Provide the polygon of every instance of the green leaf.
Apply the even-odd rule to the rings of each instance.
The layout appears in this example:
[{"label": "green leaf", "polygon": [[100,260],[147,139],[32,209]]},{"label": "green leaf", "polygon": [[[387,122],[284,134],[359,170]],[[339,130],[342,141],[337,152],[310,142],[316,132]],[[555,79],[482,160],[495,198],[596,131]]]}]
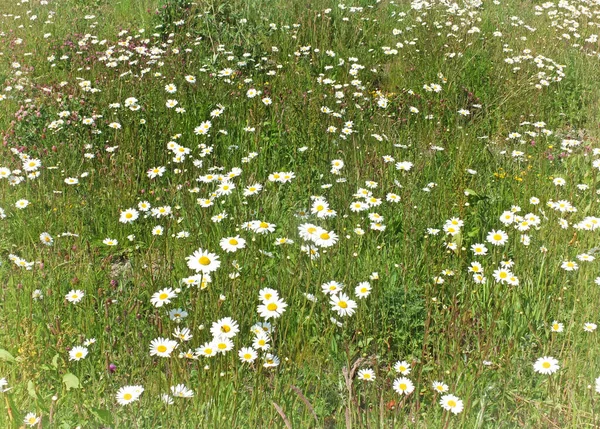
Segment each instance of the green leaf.
[{"label": "green leaf", "polygon": [[57,354],[53,357],[52,361],[52,365],[56,370],[58,367],[58,360],[60,356],[61,355]]},{"label": "green leaf", "polygon": [[462,245],[462,239],[463,239],[461,231],[452,237],[452,242],[456,244],[457,246],[457,252],[459,252]]},{"label": "green leaf", "polygon": [[480,228],[478,227],[476,227],[467,233],[467,236],[471,238],[475,237],[479,234],[480,230]]},{"label": "green leaf", "polygon": [[113,418],[111,412],[107,410],[103,409],[86,407],[95,417],[103,423],[106,424],[112,424],[113,422]]},{"label": "green leaf", "polygon": [[12,354],[6,350],[4,349],[0,349],[0,360],[2,360],[10,362],[15,362],[16,360]]},{"label": "green leaf", "polygon": [[78,377],[71,373],[66,373],[63,377],[63,381],[68,391],[72,388],[81,388]]},{"label": "green leaf", "polygon": [[28,393],[32,398],[37,399],[37,394],[35,389],[35,385],[33,381],[31,380],[29,380],[27,385],[27,389]]}]

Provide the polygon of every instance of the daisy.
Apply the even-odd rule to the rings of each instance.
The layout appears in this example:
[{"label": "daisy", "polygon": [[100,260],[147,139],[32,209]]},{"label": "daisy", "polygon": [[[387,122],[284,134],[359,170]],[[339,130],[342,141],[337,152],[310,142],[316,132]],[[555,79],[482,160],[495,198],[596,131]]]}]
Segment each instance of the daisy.
[{"label": "daisy", "polygon": [[224,354],[228,351],[232,350],[234,345],[232,341],[228,338],[224,337],[220,337],[214,341],[215,348],[217,352]]},{"label": "daisy", "polygon": [[260,333],[256,335],[254,339],[252,344],[253,348],[261,350],[267,350],[271,347],[269,343],[270,339],[267,333],[263,332],[260,332]]},{"label": "daisy", "polygon": [[75,304],[81,301],[85,294],[83,291],[79,290],[71,290],[65,297],[67,301],[68,301]]},{"label": "daisy", "polygon": [[535,372],[547,375],[551,374],[557,371],[560,367],[558,364],[558,360],[552,357],[540,357],[533,365]]},{"label": "daisy", "polygon": [[139,212],[136,210],[132,208],[131,208],[121,212],[119,221],[122,223],[130,223],[136,220],[139,216]]},{"label": "daisy", "polygon": [[432,389],[433,387],[434,391],[439,393],[443,393],[447,392],[449,388],[448,385],[442,382],[436,381],[435,380],[432,384]]},{"label": "daisy", "polygon": [[241,239],[239,235],[234,237],[227,237],[220,240],[220,245],[223,250],[227,252],[234,252],[245,247],[246,240],[242,238]]},{"label": "daisy", "polygon": [[169,312],[169,318],[174,321],[179,322],[188,316],[188,313],[184,310],[180,308],[178,308],[170,311]]},{"label": "daisy", "polygon": [[566,271],[574,271],[579,269],[577,268],[579,268],[577,263],[573,261],[565,261],[561,264],[561,268]]},{"label": "daisy", "polygon": [[118,240],[110,238],[105,238],[102,243],[108,246],[114,246],[118,245]]},{"label": "daisy", "polygon": [[398,394],[403,395],[408,395],[414,391],[414,385],[410,379],[404,377],[402,378],[398,378],[394,380],[393,384],[393,388]]},{"label": "daisy", "polygon": [[412,169],[413,165],[413,163],[406,161],[402,161],[404,162],[399,162],[395,164],[396,169],[398,170],[405,171],[409,171]]},{"label": "daisy", "polygon": [[334,295],[341,291],[344,287],[345,286],[341,283],[332,280],[328,282],[321,285],[321,286],[323,293],[327,295],[327,294]]},{"label": "daisy", "polygon": [[24,419],[24,423],[29,426],[32,427],[39,423],[40,419],[41,418],[37,417],[35,413],[31,413],[31,412],[27,414],[26,415]]},{"label": "daisy", "polygon": [[482,265],[478,262],[471,262],[470,267],[469,265],[468,271],[475,274],[483,274],[484,271]]},{"label": "daisy", "polygon": [[207,252],[200,248],[201,249],[196,250],[192,255],[187,257],[187,264],[189,268],[197,272],[208,273],[215,271],[220,267],[221,262],[219,261],[219,257],[215,254]]},{"label": "daisy", "polygon": [[352,300],[344,293],[341,292],[337,295],[333,295],[330,299],[330,304],[332,305],[332,309],[337,312],[341,316],[350,316],[354,313],[357,306],[356,302]]},{"label": "daisy", "polygon": [[160,167],[156,167],[150,168],[147,172],[147,176],[151,179],[153,179],[158,176],[159,177],[163,175],[166,170],[166,168],[162,166],[158,166]]},{"label": "daisy", "polygon": [[147,201],[142,201],[138,203],[138,209],[141,211],[145,212],[151,209],[151,204]]},{"label": "daisy", "polygon": [[279,299],[278,291],[275,290],[271,288],[264,288],[259,291],[259,299],[264,303],[269,302],[267,301],[275,300]]},{"label": "daisy", "polygon": [[216,345],[212,342],[207,342],[202,346],[196,349],[196,353],[198,356],[211,357],[215,356],[217,352]]},{"label": "daisy", "polygon": [[151,341],[150,348],[150,355],[153,356],[166,357],[170,357],[172,351],[176,348],[178,344],[176,341],[164,338],[157,338]]},{"label": "daisy", "polygon": [[395,371],[400,373],[403,375],[408,375],[411,371],[410,364],[405,361],[399,361],[394,364],[394,367]]},{"label": "daisy", "polygon": [[486,255],[488,250],[484,244],[476,243],[478,244],[473,244],[471,247],[471,249],[476,256],[482,256]]},{"label": "daisy", "polygon": [[185,385],[181,384],[179,384],[175,386],[171,386],[171,391],[173,396],[175,397],[186,398],[190,398],[194,396],[194,392],[190,389],[188,389]]},{"label": "daisy", "polygon": [[361,380],[366,381],[374,381],[376,378],[375,374],[373,370],[369,368],[365,368],[367,369],[363,369],[359,370],[358,375],[357,377]]},{"label": "daisy", "polygon": [[69,360],[73,360],[78,361],[85,358],[86,357],[88,353],[88,349],[85,347],[77,346],[70,350],[69,355]]},{"label": "daisy", "polygon": [[315,225],[308,223],[299,226],[298,229],[300,237],[305,240],[309,241],[313,241],[317,239],[320,233],[324,231],[323,229]]},{"label": "daisy", "polygon": [[170,288],[167,288],[160,290],[154,294],[151,299],[151,303],[156,307],[161,307],[165,304],[169,304],[171,301],[171,299],[177,297],[177,294]]},{"label": "daisy", "polygon": [[271,367],[275,367],[279,365],[280,361],[278,357],[270,353],[266,353],[264,360],[263,367],[267,368]]},{"label": "daisy", "polygon": [[597,325],[594,323],[586,322],[588,323],[584,323],[584,328],[583,326],[584,331],[588,332],[592,332],[596,330],[597,329]]},{"label": "daisy", "polygon": [[252,348],[247,347],[243,348],[238,351],[238,355],[242,363],[251,363],[256,359],[258,355],[256,351]]},{"label": "daisy", "polygon": [[564,324],[557,321],[553,321],[551,327],[551,331],[554,332],[559,332],[557,333],[563,332],[564,328]]},{"label": "daisy", "polygon": [[330,247],[334,245],[338,240],[338,235],[331,231],[332,232],[322,231],[314,241],[317,246],[322,247]]},{"label": "daisy", "polygon": [[20,199],[15,203],[15,207],[18,209],[23,209],[27,207],[30,203],[28,200],[24,199]]},{"label": "daisy", "polygon": [[508,270],[504,268],[499,268],[501,269],[498,269],[493,272],[493,276],[496,280],[497,282],[501,282],[503,283],[508,281],[508,280],[512,275],[512,273]]},{"label": "daisy", "polygon": [[181,341],[187,342],[188,341],[192,339],[193,335],[191,335],[189,328],[184,328],[176,327],[173,333],[173,336]]},{"label": "daisy", "polygon": [[369,282],[360,282],[355,288],[355,292],[356,296],[360,299],[366,298],[371,292],[371,286]]},{"label": "daisy", "polygon": [[275,297],[269,300],[264,302],[257,307],[257,311],[260,317],[264,318],[266,321],[270,318],[277,318],[281,316],[285,310],[287,304],[281,299]]},{"label": "daisy", "polygon": [[236,321],[229,317],[225,317],[216,322],[213,323],[210,331],[214,338],[234,338],[239,331],[239,326]]},{"label": "daisy", "polygon": [[507,242],[508,238],[508,236],[504,231],[500,230],[493,230],[488,234],[487,239],[487,241],[492,244],[498,246],[503,245]]},{"label": "daisy", "polygon": [[247,197],[248,196],[256,195],[257,194],[262,190],[263,186],[257,183],[258,184],[251,185],[245,188],[243,195]]},{"label": "daisy", "polygon": [[259,234],[265,234],[269,232],[273,232],[274,231],[276,226],[275,224],[271,224],[263,221],[256,221],[256,223],[253,227],[253,231]]},{"label": "daisy", "polygon": [[48,246],[52,246],[54,240],[50,234],[46,232],[44,232],[40,234],[39,238],[42,243]]},{"label": "daisy", "polygon": [[444,409],[453,413],[453,414],[457,414],[461,412],[464,408],[463,401],[457,397],[449,394],[450,395],[444,395],[440,400],[440,404]]},{"label": "daisy", "polygon": [[119,389],[116,395],[116,398],[119,405],[126,405],[130,403],[138,400],[140,396],[144,389],[140,386],[124,386]]}]

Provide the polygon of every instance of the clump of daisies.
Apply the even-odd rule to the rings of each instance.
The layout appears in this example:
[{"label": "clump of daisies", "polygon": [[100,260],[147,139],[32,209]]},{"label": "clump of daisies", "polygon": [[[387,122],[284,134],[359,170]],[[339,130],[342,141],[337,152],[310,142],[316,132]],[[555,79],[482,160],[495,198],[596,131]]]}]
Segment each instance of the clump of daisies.
[{"label": "clump of daisies", "polygon": [[281,316],[285,311],[287,304],[284,300],[280,298],[278,293],[276,290],[269,288],[265,288],[260,290],[259,294],[259,298],[262,303],[258,305],[257,309],[258,315],[266,320],[272,318],[277,318]]},{"label": "clump of daisies", "polygon": [[125,405],[129,404],[138,400],[141,395],[144,391],[144,388],[140,385],[131,385],[125,386],[120,388],[116,394],[116,398],[117,402],[121,405]]}]

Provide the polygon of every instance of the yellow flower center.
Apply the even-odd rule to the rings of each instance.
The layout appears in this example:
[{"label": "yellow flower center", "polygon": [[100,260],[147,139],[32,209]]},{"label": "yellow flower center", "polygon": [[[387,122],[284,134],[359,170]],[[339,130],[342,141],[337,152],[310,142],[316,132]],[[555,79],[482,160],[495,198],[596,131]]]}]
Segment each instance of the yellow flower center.
[{"label": "yellow flower center", "polygon": [[235,246],[236,244],[237,246],[238,242],[236,239],[230,239],[229,242],[230,244]]},{"label": "yellow flower center", "polygon": [[222,350],[227,348],[227,345],[224,343],[219,343],[218,346],[218,348]]},{"label": "yellow flower center", "polygon": [[548,362],[544,362],[542,365],[543,368],[547,369],[551,367],[551,364]]},{"label": "yellow flower center", "polygon": [[339,307],[344,308],[344,309],[348,307],[348,304],[344,301],[339,301],[338,304]]},{"label": "yellow flower center", "polygon": [[75,358],[80,358],[84,355],[83,354],[82,352],[77,352],[75,356],[77,357]]},{"label": "yellow flower center", "polygon": [[157,347],[157,351],[161,353],[163,353],[167,351],[167,347],[164,345],[160,345]]},{"label": "yellow flower center", "polygon": [[457,401],[451,400],[448,401],[448,406],[452,407],[456,407],[457,403],[455,402]]},{"label": "yellow flower center", "polygon": [[252,357],[250,353],[245,353],[243,357],[248,360],[252,358],[250,357]]},{"label": "yellow flower center", "polygon": [[133,217],[132,213],[126,213],[125,217],[128,219],[132,218]]},{"label": "yellow flower center", "polygon": [[330,239],[330,235],[327,233],[322,233],[320,236],[320,237],[322,240],[326,240]]},{"label": "yellow flower center", "polygon": [[211,261],[210,260],[207,256],[201,256],[198,261],[201,265],[205,266],[209,265]]},{"label": "yellow flower center", "polygon": [[269,303],[267,306],[267,309],[270,311],[274,311],[278,309],[277,304],[273,303]]},{"label": "yellow flower center", "polygon": [[168,294],[166,293],[162,293],[159,295],[159,299],[162,300],[164,300],[168,298]]},{"label": "yellow flower center", "polygon": [[495,234],[493,237],[494,240],[496,241],[500,241],[502,238],[503,237],[499,234]]},{"label": "yellow flower center", "polygon": [[260,228],[268,228],[269,225],[265,222],[261,222],[260,224]]},{"label": "yellow flower center", "polygon": [[123,395],[123,399],[127,401],[131,400],[133,396],[129,393],[126,393]]},{"label": "yellow flower center", "polygon": [[36,418],[34,417],[30,417],[28,420],[30,424],[33,424],[31,425],[35,424],[36,420]]},{"label": "yellow flower center", "polygon": [[403,391],[407,389],[407,385],[405,383],[401,383],[399,386],[400,390],[404,390]]}]

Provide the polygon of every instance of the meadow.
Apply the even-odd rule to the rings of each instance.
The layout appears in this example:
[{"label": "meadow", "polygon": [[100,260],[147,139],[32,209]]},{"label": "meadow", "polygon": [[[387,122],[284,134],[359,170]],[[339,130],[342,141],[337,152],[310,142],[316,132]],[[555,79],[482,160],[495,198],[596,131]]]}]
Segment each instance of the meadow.
[{"label": "meadow", "polygon": [[0,428],[600,428],[600,344],[598,337],[600,290],[600,188],[597,177],[600,166],[600,0],[430,0],[291,1],[287,0],[4,0],[0,8]]}]

